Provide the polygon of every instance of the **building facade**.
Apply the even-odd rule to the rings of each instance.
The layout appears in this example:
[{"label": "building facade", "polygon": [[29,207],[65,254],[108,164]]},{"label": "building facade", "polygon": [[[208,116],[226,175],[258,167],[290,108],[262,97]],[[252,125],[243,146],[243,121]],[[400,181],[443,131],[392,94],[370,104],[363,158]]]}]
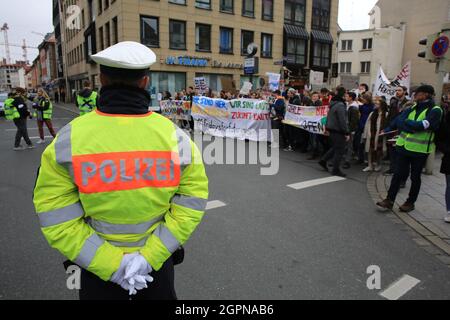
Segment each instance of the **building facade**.
[{"label": "building facade", "polygon": [[411,80],[412,87],[417,86],[423,83],[427,83],[436,86],[438,82],[438,77],[435,72],[435,64],[430,63],[424,59],[417,56],[419,52],[424,50],[423,46],[419,45],[420,40],[430,34],[440,31],[444,23],[450,21],[450,1],[446,0],[420,1],[421,0],[379,0],[375,8],[375,13],[372,17],[372,23],[379,23],[383,26],[388,25],[400,27],[405,25],[405,40],[402,61],[404,65],[407,61],[412,61]]},{"label": "building facade", "polygon": [[[292,75],[292,85],[301,85],[309,78],[309,70],[323,71],[327,81],[335,51],[333,43],[337,37],[337,22],[338,0],[289,0],[284,1],[262,0],[167,0],[163,1],[145,0],[61,0],[60,5],[60,26],[65,77],[72,96],[81,88],[84,80],[90,80],[95,88],[99,88],[99,67],[88,57],[120,41],[135,41],[145,44],[156,53],[158,60],[151,68],[149,92],[152,98],[152,104],[158,104],[157,96],[167,90],[172,94],[194,84],[194,77],[204,77],[210,89],[214,91],[239,89],[244,82],[251,80],[255,88],[265,84],[266,72],[279,73],[286,67]],[[244,73],[244,61],[247,55],[247,48],[250,43],[255,43],[259,49],[256,55],[259,61],[258,70],[251,76]],[[73,20],[71,13],[75,10],[73,6],[78,6],[78,18]]]},{"label": "building facade", "polygon": [[8,91],[16,87],[21,87],[21,79],[19,74],[19,70],[26,66],[25,62],[18,61],[14,64],[6,64],[5,60],[4,63],[0,63],[0,91]]},{"label": "building facade", "polygon": [[356,89],[362,83],[366,83],[373,92],[379,67],[381,66],[386,75],[390,79],[395,78],[402,68],[402,64],[405,28],[403,26],[400,28],[389,27],[383,28],[376,28],[364,30],[340,31],[338,38],[338,46],[337,57],[339,77],[337,82],[349,89]]}]

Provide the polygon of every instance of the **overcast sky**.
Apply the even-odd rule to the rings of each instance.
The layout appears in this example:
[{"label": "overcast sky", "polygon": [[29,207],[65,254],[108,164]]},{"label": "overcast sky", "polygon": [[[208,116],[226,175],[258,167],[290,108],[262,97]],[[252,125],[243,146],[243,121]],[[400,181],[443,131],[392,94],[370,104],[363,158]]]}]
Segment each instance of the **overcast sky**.
[{"label": "overcast sky", "polygon": [[[31,33],[34,32],[44,34],[53,31],[52,18],[52,0],[0,0],[0,26],[4,23],[8,23],[10,29],[8,33],[10,45],[21,45],[24,38],[29,46],[37,47],[41,42],[44,36]],[[339,17],[339,24],[343,30],[362,29],[369,27],[369,20],[368,13],[378,0],[340,0]],[[19,47],[10,46],[11,60],[22,60],[23,50]],[[28,49],[28,59],[31,63],[39,52],[35,49]],[[4,39],[2,34],[0,37],[0,57],[5,57]]]}]

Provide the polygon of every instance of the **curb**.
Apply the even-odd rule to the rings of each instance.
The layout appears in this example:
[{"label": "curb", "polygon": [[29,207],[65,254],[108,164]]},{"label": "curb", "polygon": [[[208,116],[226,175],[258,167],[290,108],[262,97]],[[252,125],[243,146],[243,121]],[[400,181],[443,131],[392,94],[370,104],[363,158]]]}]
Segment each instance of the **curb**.
[{"label": "curb", "polygon": [[[432,230],[406,213],[401,212],[397,209],[400,204],[396,202],[394,205],[394,209],[385,214],[389,218],[396,224],[405,224],[407,227],[406,231],[413,237],[413,239],[417,244],[428,252],[434,255],[442,262],[450,268],[450,243],[447,242]],[[372,200],[376,203],[386,198],[387,194],[387,190],[386,177],[379,173],[373,173],[368,176],[367,183],[367,188]]]}]

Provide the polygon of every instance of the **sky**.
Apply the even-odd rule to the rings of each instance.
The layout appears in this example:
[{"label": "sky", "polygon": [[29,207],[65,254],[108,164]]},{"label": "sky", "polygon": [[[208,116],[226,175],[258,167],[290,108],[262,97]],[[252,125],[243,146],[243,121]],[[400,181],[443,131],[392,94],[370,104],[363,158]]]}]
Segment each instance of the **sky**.
[{"label": "sky", "polygon": [[[43,35],[53,31],[52,18],[52,0],[0,0],[0,27],[6,22],[9,27],[8,36],[10,45],[14,44],[21,46],[25,38],[28,46],[37,47],[43,39]],[[369,24],[369,18],[368,14],[378,0],[339,0],[339,24],[343,30],[361,29],[368,28]],[[23,50],[19,47],[10,46],[11,60],[22,60]],[[28,49],[28,59],[31,63],[38,54],[38,49]],[[0,36],[0,58],[5,57],[4,37],[2,33]],[[33,32],[39,33],[42,35],[31,33]]]}]

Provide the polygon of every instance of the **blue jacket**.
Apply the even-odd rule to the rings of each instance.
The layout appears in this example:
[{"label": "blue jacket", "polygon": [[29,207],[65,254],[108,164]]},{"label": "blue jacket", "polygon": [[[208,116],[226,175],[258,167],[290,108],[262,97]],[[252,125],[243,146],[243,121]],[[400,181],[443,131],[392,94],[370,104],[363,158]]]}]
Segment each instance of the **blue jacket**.
[{"label": "blue jacket", "polygon": [[365,125],[369,116],[373,111],[374,109],[374,105],[370,104],[366,104],[359,106],[360,115],[359,128],[360,131],[364,131]]}]

